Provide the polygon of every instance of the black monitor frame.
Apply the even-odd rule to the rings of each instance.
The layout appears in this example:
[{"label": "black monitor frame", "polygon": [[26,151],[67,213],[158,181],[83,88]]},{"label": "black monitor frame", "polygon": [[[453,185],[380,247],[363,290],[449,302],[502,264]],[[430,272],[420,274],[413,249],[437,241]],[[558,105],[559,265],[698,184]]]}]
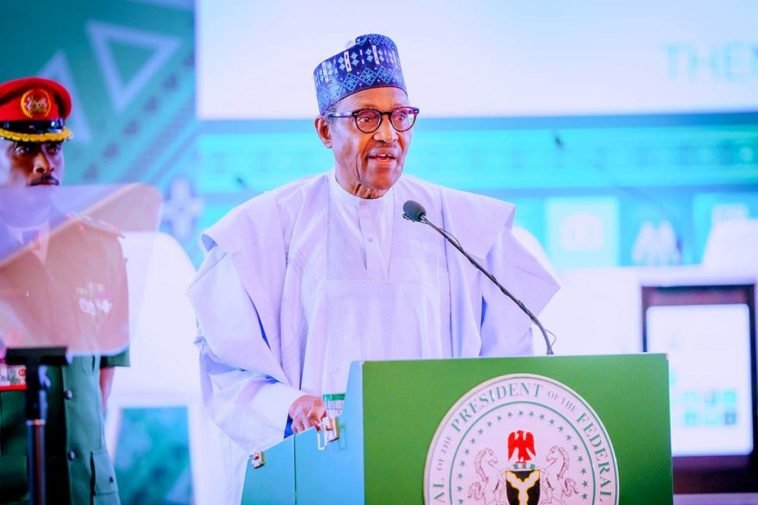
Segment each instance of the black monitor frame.
[{"label": "black monitor frame", "polygon": [[756,334],[755,284],[740,284],[687,285],[667,286],[642,286],[642,337],[643,351],[648,352],[647,309],[654,306],[744,304],[749,308],[750,333],[752,399],[753,453],[746,456],[679,456],[673,458],[674,490],[677,494],[701,493],[752,492],[758,491],[758,382]]}]

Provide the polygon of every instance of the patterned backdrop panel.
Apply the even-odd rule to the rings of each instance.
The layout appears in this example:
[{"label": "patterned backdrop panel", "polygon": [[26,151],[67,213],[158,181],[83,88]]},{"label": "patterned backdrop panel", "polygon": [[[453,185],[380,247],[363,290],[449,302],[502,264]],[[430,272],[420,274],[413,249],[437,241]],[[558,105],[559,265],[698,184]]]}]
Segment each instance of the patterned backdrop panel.
[{"label": "patterned backdrop panel", "polygon": [[[0,56],[0,81],[31,75],[45,76],[62,82],[72,94],[74,106],[68,125],[74,132],[74,139],[66,145],[66,184],[88,184],[141,181],[151,183],[166,191],[166,179],[187,173],[187,153],[192,152],[196,127],[194,116],[194,9],[192,0],[77,0],[66,2],[43,0],[31,2],[14,0],[3,2],[0,29],[8,43]],[[129,409],[123,413],[119,441],[115,450],[120,493],[124,504],[193,504],[186,412],[177,408]]]}]

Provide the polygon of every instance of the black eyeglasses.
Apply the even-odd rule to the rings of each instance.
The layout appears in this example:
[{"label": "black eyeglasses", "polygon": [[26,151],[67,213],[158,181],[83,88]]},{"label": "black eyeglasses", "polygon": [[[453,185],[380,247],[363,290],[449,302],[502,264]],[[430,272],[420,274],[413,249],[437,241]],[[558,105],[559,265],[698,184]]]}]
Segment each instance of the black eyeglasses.
[{"label": "black eyeglasses", "polygon": [[383,116],[387,115],[393,128],[400,133],[412,129],[420,109],[413,107],[400,107],[390,111],[382,112],[375,109],[360,109],[350,113],[340,114],[337,113],[327,114],[327,117],[340,118],[354,118],[356,126],[362,133],[372,133],[378,130],[382,124]]}]

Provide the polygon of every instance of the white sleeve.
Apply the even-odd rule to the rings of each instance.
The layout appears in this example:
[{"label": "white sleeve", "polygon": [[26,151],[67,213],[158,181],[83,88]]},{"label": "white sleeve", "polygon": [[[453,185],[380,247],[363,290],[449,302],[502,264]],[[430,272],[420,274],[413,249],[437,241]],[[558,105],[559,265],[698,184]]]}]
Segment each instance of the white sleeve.
[{"label": "white sleeve", "polygon": [[201,384],[204,403],[211,418],[225,433],[243,448],[251,451],[265,448],[283,438],[289,407],[303,393],[288,384],[277,358],[268,346],[256,309],[243,287],[230,257],[218,248],[212,248],[187,293],[196,311],[199,335],[196,343],[199,347]]},{"label": "white sleeve", "polygon": [[229,366],[213,354],[204,338],[200,336],[196,343],[199,349],[202,396],[209,415],[225,434],[250,453],[256,450],[269,447],[283,438],[288,415],[289,406],[304,393],[290,386],[258,373]]},{"label": "white sleeve", "polygon": [[[534,257],[515,238],[510,229],[506,226],[488,254],[484,265],[512,295],[523,303],[533,314],[538,315],[559,287],[553,278]],[[531,320],[518,306],[487,279],[482,279],[482,312],[481,333],[482,345],[480,355],[485,356],[519,356],[534,354]]]}]

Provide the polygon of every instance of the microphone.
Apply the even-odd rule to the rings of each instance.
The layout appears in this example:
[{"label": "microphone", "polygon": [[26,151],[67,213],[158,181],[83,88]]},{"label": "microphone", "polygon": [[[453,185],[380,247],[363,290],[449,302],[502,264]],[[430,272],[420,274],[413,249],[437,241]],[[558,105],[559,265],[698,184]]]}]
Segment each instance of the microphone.
[{"label": "microphone", "polygon": [[426,213],[424,207],[420,204],[412,200],[409,200],[404,203],[403,208],[404,213],[403,217],[408,220],[415,222],[422,222],[427,221],[425,217]]},{"label": "microphone", "polygon": [[487,271],[472,257],[463,248],[455,237],[445,230],[435,225],[426,218],[426,212],[423,206],[417,202],[412,200],[407,200],[403,206],[403,218],[413,222],[419,222],[429,226],[444,237],[453,246],[468,259],[468,261],[498,287],[502,293],[514,302],[530,319],[540,330],[545,341],[547,355],[554,355],[552,344],[547,334],[548,333],[534,314],[518,299],[505,288],[492,274]]}]

